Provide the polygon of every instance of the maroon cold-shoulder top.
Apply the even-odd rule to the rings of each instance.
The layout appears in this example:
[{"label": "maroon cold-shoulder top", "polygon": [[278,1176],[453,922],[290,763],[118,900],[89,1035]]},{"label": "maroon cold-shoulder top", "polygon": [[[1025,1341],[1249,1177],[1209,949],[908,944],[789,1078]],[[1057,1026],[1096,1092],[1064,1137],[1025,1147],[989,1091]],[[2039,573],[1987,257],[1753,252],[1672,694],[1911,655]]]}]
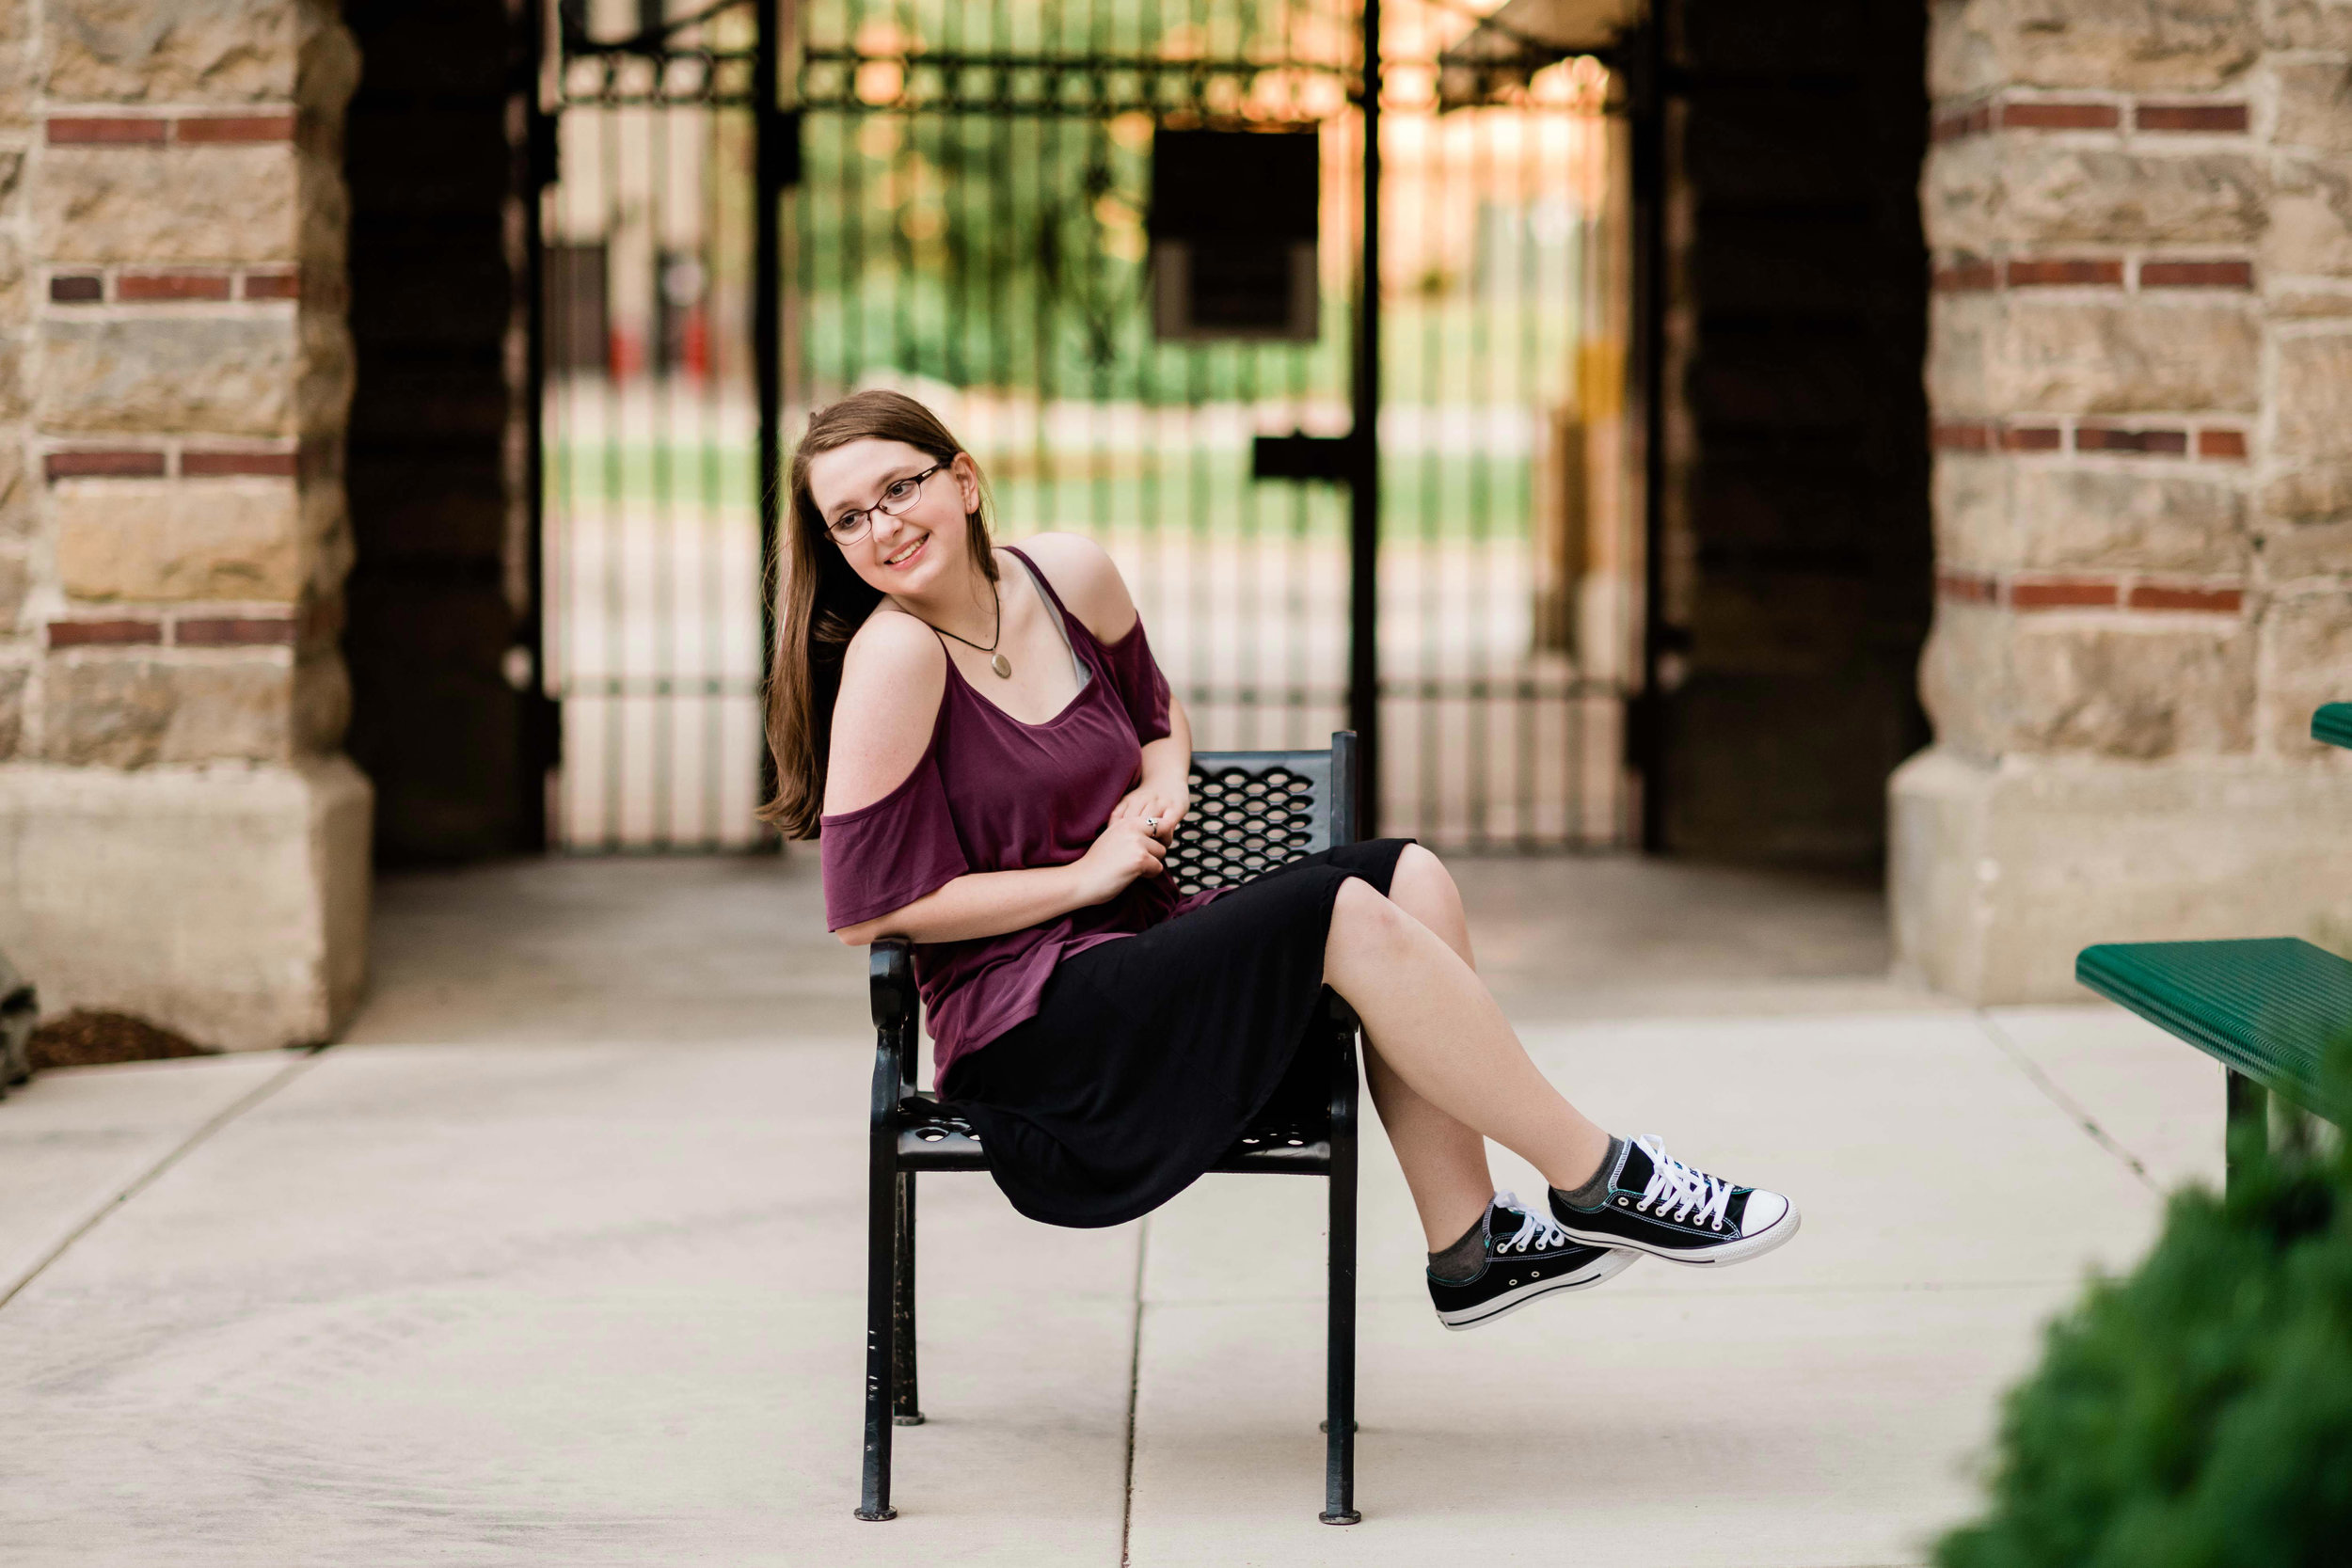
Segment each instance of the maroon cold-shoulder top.
[{"label": "maroon cold-shoulder top", "polygon": [[[1066,864],[1080,860],[1107,824],[1113,807],[1139,779],[1141,746],[1169,734],[1169,691],[1140,623],[1115,644],[1104,644],[1067,608],[1025,553],[1008,547],[1043,592],[1089,678],[1058,716],[1034,726],[1015,719],[974,689],[952,659],[929,746],[907,779],[870,806],[819,818],[820,852],[829,929],[837,930],[899,910],[965,874]],[[1046,982],[1062,958],[1143,930],[1214,898],[1218,889],[1180,899],[1165,878],[1139,879],[1114,900],[1000,936],[914,946],[914,969],[934,1042],[936,1073],[1036,1013]]]}]

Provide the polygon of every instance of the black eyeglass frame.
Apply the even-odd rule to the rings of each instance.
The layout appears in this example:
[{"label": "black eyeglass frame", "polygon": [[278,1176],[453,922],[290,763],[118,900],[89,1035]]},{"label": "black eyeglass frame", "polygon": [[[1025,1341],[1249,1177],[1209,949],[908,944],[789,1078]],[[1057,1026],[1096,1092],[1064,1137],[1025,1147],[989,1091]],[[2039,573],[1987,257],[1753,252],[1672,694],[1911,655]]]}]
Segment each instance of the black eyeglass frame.
[{"label": "black eyeglass frame", "polygon": [[[880,499],[871,508],[853,510],[824,525],[829,536],[836,545],[847,546],[864,538],[870,530],[874,512],[878,511],[893,516],[901,516],[920,499],[923,484],[928,479],[950,467],[948,462],[938,462],[920,473],[895,480],[885,489],[885,494],[901,483],[914,485],[904,500],[894,508]],[[855,525],[851,531],[844,533],[841,527],[853,521]]]}]

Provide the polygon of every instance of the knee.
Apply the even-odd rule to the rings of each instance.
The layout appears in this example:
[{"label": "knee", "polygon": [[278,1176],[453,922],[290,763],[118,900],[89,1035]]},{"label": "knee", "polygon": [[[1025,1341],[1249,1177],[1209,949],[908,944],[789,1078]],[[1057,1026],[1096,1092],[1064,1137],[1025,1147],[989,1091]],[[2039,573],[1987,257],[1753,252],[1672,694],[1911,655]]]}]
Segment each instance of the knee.
[{"label": "knee", "polygon": [[1443,863],[1434,853],[1419,844],[1406,845],[1400,855],[1391,879],[1391,893],[1404,892],[1407,896],[1431,897],[1458,904],[1458,890]]},{"label": "knee", "polygon": [[1358,950],[1391,940],[1412,919],[1370,883],[1359,877],[1350,877],[1341,883],[1334,904],[1330,928],[1330,945],[1345,950]]}]

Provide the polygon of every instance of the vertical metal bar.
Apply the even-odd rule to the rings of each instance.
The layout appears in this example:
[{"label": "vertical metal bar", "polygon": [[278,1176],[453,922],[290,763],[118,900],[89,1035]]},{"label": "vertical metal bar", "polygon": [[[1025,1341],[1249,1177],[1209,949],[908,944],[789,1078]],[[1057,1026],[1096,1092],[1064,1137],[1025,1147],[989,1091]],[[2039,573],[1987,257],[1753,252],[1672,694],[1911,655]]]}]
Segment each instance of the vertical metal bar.
[{"label": "vertical metal bar", "polygon": [[1357,1136],[1358,1068],[1353,1020],[1343,1015],[1334,1029],[1334,1075],[1330,1101],[1327,1305],[1327,1466],[1325,1505],[1318,1517],[1327,1525],[1353,1525],[1361,1519],[1353,1503],[1355,1427],[1357,1204],[1358,1158]]},{"label": "vertical metal bar", "polygon": [[895,1248],[893,1330],[894,1382],[892,1419],[896,1426],[923,1425],[926,1418],[920,1407],[916,1341],[916,1172],[900,1170],[897,1175],[897,1216]]},{"label": "vertical metal bar", "polygon": [[[757,420],[755,489],[759,507],[760,672],[763,677],[772,666],[777,641],[776,607],[781,587],[780,531],[781,408],[782,386],[780,205],[784,162],[780,139],[787,125],[779,102],[780,6],[790,0],[755,0],[756,31],[752,75],[754,135],[754,247],[751,311]],[[764,745],[759,747],[761,800],[773,799],[777,785],[773,758]]]},{"label": "vertical metal bar", "polygon": [[899,1085],[898,1056],[903,1046],[900,1024],[893,1023],[882,1027],[871,1087],[869,1140],[865,1433],[861,1498],[855,1516],[866,1521],[894,1519],[897,1511],[890,1504],[895,1368],[893,1326],[898,1231],[895,1111]]},{"label": "vertical metal bar", "polygon": [[1350,518],[1350,610],[1349,720],[1358,736],[1362,781],[1361,812],[1365,833],[1376,836],[1379,831],[1381,797],[1377,578],[1380,509],[1380,465],[1377,425],[1380,398],[1380,182],[1381,0],[1361,0],[1361,223],[1352,404],[1356,459]]},{"label": "vertical metal bar", "polygon": [[542,54],[547,34],[544,0],[523,0],[513,10],[516,34],[511,42],[509,92],[519,100],[523,141],[516,158],[516,198],[522,209],[522,290],[525,341],[523,362],[524,440],[520,481],[525,515],[524,565],[525,594],[514,637],[528,657],[529,677],[519,698],[518,771],[514,848],[536,852],[549,847],[546,784],[558,757],[553,705],[547,691],[545,549],[546,280],[544,220],[548,184],[552,182],[553,118],[541,103]]},{"label": "vertical metal bar", "polygon": [[1652,854],[1666,849],[1665,815],[1667,796],[1663,697],[1660,683],[1663,651],[1666,388],[1665,205],[1667,195],[1666,8],[1661,5],[1640,31],[1630,55],[1632,186],[1635,260],[1634,293],[1643,395],[1643,578],[1641,688],[1635,698],[1634,759],[1640,771],[1641,846]]}]

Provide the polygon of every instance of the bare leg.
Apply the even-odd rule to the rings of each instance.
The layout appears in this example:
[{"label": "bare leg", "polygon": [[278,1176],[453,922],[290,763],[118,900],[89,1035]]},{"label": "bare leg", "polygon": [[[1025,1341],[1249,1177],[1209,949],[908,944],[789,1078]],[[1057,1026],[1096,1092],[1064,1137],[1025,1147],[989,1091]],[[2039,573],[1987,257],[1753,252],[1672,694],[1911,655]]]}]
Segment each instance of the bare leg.
[{"label": "bare leg", "polygon": [[[1432,1252],[1447,1247],[1481,1218],[1494,1190],[1483,1134],[1423,1098],[1390,1067],[1377,1041],[1368,1037],[1366,1069],[1371,1094],[1409,1186]],[[1464,911],[1453,879],[1436,856],[1416,844],[1405,849],[1391,883],[1390,900],[1443,941],[1467,966],[1474,964]]]},{"label": "bare leg", "polygon": [[[1531,1062],[1498,1006],[1463,957],[1418,917],[1359,879],[1351,879],[1340,888],[1327,943],[1325,978],[1359,1013],[1386,1069],[1435,1110],[1502,1144],[1531,1162],[1553,1187],[1578,1187],[1599,1166],[1610,1136],[1568,1103]],[[1433,1245],[1444,1245],[1467,1224],[1466,1220],[1441,1238],[1432,1231]]]}]

